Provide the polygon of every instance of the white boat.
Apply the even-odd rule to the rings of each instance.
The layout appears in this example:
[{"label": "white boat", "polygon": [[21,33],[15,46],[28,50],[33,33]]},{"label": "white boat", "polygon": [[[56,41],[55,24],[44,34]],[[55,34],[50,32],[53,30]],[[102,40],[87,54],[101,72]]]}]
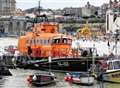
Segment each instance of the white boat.
[{"label": "white boat", "polygon": [[106,71],[100,74],[98,78],[103,81],[115,83],[120,83],[120,59],[111,59],[106,61],[107,63],[107,67]]},{"label": "white boat", "polygon": [[93,76],[88,73],[84,72],[70,72],[72,73],[67,73],[64,79],[66,81],[71,82],[76,84],[89,85],[93,85],[95,81]]}]

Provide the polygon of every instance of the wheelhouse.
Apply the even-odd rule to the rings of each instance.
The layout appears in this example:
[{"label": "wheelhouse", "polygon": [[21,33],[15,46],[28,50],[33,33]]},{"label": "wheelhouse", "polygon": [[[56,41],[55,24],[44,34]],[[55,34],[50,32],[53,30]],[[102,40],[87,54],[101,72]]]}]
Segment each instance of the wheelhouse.
[{"label": "wheelhouse", "polygon": [[108,68],[107,72],[115,71],[120,70],[120,60],[118,59],[114,59],[116,60],[108,60],[107,62]]},{"label": "wheelhouse", "polygon": [[70,44],[71,46],[72,42],[72,39],[68,37],[64,37],[60,36],[58,37],[54,37],[52,41],[52,44]]}]

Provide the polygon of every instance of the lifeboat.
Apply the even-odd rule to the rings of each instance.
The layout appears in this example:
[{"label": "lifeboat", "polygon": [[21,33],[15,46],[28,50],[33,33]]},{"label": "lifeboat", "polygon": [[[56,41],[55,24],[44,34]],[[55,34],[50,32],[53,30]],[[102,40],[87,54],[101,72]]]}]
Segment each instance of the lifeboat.
[{"label": "lifeboat", "polygon": [[19,50],[21,54],[25,55],[29,55],[32,58],[38,58],[36,59],[44,58],[48,58],[49,56],[56,57],[60,57],[69,55],[69,54],[71,50],[72,38],[70,36],[63,34],[59,33],[58,31],[59,25],[57,23],[51,22],[43,22],[41,23],[35,24],[32,31],[27,33],[23,36],[20,37],[18,43],[18,50]]},{"label": "lifeboat", "polygon": [[[52,70],[71,71],[87,71],[87,64],[86,66],[87,62],[89,64],[88,67],[90,67],[91,62],[92,64],[91,58],[87,57],[86,59],[82,59],[85,57],[77,57],[80,54],[74,53],[74,52],[71,46],[72,44],[72,37],[68,35],[60,33],[59,32],[59,24],[54,22],[42,22],[40,23],[36,23],[32,29],[32,31],[28,32],[23,36],[20,36],[18,43],[18,49],[21,55],[25,56],[25,59],[24,57],[17,60],[21,60],[16,62],[18,62],[17,67],[27,68],[34,69],[39,69],[43,70],[51,68]],[[50,57],[51,57],[51,60],[47,59]],[[91,59],[88,62],[87,61],[87,59]],[[76,57],[73,55],[76,54]],[[26,57],[27,55],[27,59]]]}]

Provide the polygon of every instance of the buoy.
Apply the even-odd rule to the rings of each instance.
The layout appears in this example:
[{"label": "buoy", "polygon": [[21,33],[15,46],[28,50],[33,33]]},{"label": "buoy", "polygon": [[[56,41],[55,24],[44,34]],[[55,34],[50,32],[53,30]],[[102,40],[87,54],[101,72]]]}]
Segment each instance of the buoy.
[{"label": "buoy", "polygon": [[71,83],[73,81],[71,76],[69,76],[68,79],[69,82]]},{"label": "buoy", "polygon": [[68,80],[71,80],[71,76],[70,77],[69,75]]},{"label": "buoy", "polygon": [[33,80],[37,80],[37,76],[36,78],[35,74],[32,78]]},{"label": "buoy", "polygon": [[68,76],[64,77],[65,82],[66,81],[69,81]]},{"label": "buoy", "polygon": [[27,77],[27,81],[31,84],[32,80],[32,75],[29,75],[28,79]]}]

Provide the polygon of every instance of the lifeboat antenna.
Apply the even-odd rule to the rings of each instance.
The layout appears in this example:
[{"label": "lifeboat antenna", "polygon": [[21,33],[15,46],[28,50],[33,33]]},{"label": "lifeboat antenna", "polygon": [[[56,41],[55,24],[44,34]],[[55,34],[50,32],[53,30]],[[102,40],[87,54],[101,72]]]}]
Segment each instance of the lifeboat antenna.
[{"label": "lifeboat antenna", "polygon": [[40,17],[41,10],[41,6],[40,8],[41,1],[39,0],[39,8],[38,6],[39,15]]}]

